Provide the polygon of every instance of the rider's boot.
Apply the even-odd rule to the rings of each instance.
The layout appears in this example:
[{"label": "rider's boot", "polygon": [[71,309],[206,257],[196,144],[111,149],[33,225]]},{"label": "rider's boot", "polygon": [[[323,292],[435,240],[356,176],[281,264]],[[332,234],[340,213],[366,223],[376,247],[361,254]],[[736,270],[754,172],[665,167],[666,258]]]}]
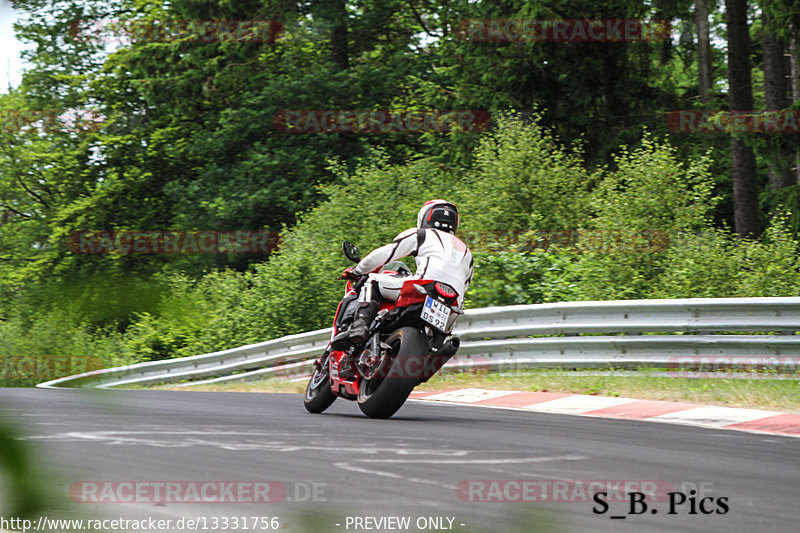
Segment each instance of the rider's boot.
[{"label": "rider's boot", "polygon": [[331,348],[335,350],[345,349],[349,345],[355,345],[363,343],[366,339],[367,334],[369,327],[377,315],[380,305],[380,293],[377,283],[368,283],[361,289],[368,292],[362,294],[366,298],[360,302],[354,319],[349,329],[336,335],[331,342]]},{"label": "rider's boot", "polygon": [[360,304],[356,316],[347,332],[349,340],[354,344],[360,344],[365,341],[369,327],[377,315],[379,308],[379,302],[371,301],[365,304]]}]

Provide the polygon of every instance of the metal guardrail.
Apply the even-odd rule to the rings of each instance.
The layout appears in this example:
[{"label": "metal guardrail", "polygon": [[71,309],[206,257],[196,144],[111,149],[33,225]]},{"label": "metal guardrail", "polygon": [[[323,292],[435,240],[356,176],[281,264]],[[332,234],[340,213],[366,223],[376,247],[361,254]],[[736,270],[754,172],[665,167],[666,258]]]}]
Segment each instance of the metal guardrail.
[{"label": "metal guardrail", "polygon": [[[792,335],[800,329],[800,298],[794,297],[770,298],[679,299],[671,300],[632,300],[589,302],[571,302],[469,309],[459,320],[454,332],[464,341],[457,355],[446,364],[442,371],[476,368],[498,369],[543,366],[594,366],[635,367],[645,365],[666,365],[690,358],[729,357],[733,361],[756,357],[800,356],[800,337]],[[148,362],[84,373],[42,383],[38,387],[109,387],[184,382],[188,385],[236,380],[252,380],[275,376],[302,378],[310,373],[313,360],[321,354],[330,339],[331,329],[327,328],[217,352],[182,358]],[[759,335],[737,334],[733,332],[772,332]]]}]

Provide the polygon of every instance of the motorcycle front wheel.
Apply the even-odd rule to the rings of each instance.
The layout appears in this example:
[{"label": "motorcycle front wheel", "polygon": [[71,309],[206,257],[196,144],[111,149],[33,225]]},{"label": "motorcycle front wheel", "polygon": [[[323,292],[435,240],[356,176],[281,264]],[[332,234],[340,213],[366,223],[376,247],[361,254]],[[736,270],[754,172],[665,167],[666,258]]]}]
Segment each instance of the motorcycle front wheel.
[{"label": "motorcycle front wheel", "polygon": [[324,411],[335,401],[336,397],[330,387],[330,380],[328,372],[329,364],[329,355],[327,352],[322,358],[322,364],[315,368],[314,372],[308,382],[304,397],[304,405],[307,411],[311,413],[320,413]]},{"label": "motorcycle front wheel", "polygon": [[386,370],[368,380],[363,378],[359,383],[358,404],[362,412],[370,418],[389,418],[403,405],[413,389],[419,382],[422,375],[424,362],[429,350],[427,337],[418,329],[411,327],[403,327],[392,333],[385,341],[391,348],[385,356],[391,358]]}]

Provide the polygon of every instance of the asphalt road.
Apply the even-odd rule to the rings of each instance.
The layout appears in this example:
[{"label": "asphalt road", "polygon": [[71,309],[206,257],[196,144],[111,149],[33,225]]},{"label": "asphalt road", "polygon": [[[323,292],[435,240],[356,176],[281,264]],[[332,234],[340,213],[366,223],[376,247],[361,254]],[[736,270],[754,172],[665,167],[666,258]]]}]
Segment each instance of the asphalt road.
[{"label": "asphalt road", "polygon": [[[365,419],[354,403],[339,400],[323,415],[311,415],[304,411],[300,394],[0,389],[0,420],[14,425],[35,454],[42,482],[49,489],[48,518],[127,519],[198,520],[197,530],[221,531],[226,518],[228,531],[266,531],[277,523],[251,520],[257,517],[276,517],[282,531],[500,531],[698,531],[787,532],[799,530],[800,439],[672,425],[409,401],[390,421]],[[132,493],[120,490],[123,482],[149,483],[182,482],[181,492],[193,482],[271,482],[259,503],[184,503],[142,496],[143,503],[120,502]],[[601,507],[577,480],[602,480],[609,490],[607,512]],[[626,492],[657,491],[646,512],[628,496]],[[667,492],[686,494],[686,501],[671,513]],[[101,495],[105,486],[107,503],[80,503],[83,495]],[[558,486],[556,502],[541,502],[542,490],[548,500]],[[7,501],[12,489],[3,486],[0,502]],[[187,492],[175,493],[171,500],[186,498]],[[248,491],[234,498],[247,500]]]}]

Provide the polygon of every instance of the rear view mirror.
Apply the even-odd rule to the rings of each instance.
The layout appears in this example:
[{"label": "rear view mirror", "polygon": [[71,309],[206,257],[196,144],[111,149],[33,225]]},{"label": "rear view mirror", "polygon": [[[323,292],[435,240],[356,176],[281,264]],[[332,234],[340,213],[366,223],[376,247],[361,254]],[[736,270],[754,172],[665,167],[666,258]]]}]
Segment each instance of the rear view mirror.
[{"label": "rear view mirror", "polygon": [[360,252],[357,246],[352,243],[348,241],[343,241],[342,246],[342,250],[345,256],[351,261],[357,263],[361,260]]}]

